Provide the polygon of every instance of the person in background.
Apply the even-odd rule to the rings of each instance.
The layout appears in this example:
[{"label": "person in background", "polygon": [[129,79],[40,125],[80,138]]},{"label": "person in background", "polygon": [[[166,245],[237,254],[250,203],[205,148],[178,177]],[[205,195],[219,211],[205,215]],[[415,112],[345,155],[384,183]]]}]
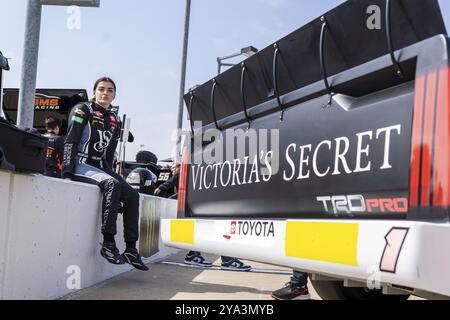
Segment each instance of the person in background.
[{"label": "person in background", "polygon": [[171,166],[172,176],[172,177],[164,183],[159,186],[154,192],[154,196],[155,194],[157,196],[161,194],[161,192],[166,192],[174,188],[178,189],[179,180],[180,170],[181,165],[179,163],[175,163]]},{"label": "person in background", "polygon": [[50,177],[61,178],[62,166],[63,151],[64,145],[64,137],[58,135],[61,128],[61,121],[58,119],[50,116],[45,119],[45,127],[47,131],[43,136],[49,139],[47,151],[46,164],[46,171],[45,175]]},{"label": "person in background", "polygon": [[310,296],[309,291],[307,286],[308,280],[308,275],[309,274],[294,270],[293,275],[290,280],[290,282],[286,283],[284,287],[275,291],[273,291],[271,295],[274,299],[279,300],[310,300]]},{"label": "person in background", "polygon": [[[116,96],[116,85],[112,79],[105,77],[96,80],[93,90],[94,97],[91,101],[75,105],[70,114],[67,138],[64,147],[63,170],[63,178],[98,185],[103,195],[102,206],[102,227],[103,241],[100,255],[110,263],[118,265],[127,263],[140,270],[147,271],[148,267],[143,262],[136,248],[136,243],[139,237],[139,193],[134,189],[120,176],[113,172],[112,166],[120,132],[120,122],[116,114],[111,111],[111,104]],[[117,228],[116,224],[120,202],[123,203],[124,236],[126,245],[125,251],[121,254],[116,246],[115,239]]]},{"label": "person in background", "polygon": [[[253,268],[251,266],[244,263],[238,259],[233,257],[221,256],[221,260],[222,260],[220,269],[224,270],[235,271],[249,271]],[[200,252],[196,251],[189,251],[185,257],[184,263],[188,265],[196,266],[201,267],[212,267],[212,262],[208,261],[202,256]]]}]

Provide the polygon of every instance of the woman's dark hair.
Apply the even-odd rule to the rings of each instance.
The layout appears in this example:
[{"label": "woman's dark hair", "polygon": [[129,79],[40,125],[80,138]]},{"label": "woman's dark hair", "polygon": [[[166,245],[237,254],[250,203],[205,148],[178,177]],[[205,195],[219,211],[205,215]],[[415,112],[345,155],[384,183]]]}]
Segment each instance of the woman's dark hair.
[{"label": "woman's dark hair", "polygon": [[[117,91],[115,82],[110,78],[108,77],[101,77],[96,81],[94,85],[93,90],[94,91],[96,90],[100,82],[108,82],[112,84],[115,92]],[[94,96],[90,101],[94,102],[93,101],[95,100]]]}]

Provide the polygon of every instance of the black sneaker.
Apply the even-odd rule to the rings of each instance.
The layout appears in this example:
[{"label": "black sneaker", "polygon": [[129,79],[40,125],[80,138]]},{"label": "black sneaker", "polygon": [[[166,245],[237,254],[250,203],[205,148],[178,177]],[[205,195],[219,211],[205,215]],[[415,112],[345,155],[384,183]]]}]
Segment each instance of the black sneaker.
[{"label": "black sneaker", "polygon": [[150,269],[142,262],[141,257],[138,252],[137,249],[133,248],[134,249],[127,248],[122,255],[122,256],[126,263],[130,264],[131,265],[137,269],[144,271],[148,271]]},{"label": "black sneaker", "polygon": [[275,299],[278,300],[310,300],[310,296],[307,285],[302,286],[298,284],[290,282],[288,282],[284,287],[278,290],[272,292],[271,296]]},{"label": "black sneaker", "polygon": [[103,257],[109,262],[116,265],[120,265],[125,264],[125,260],[124,260],[114,242],[104,242],[100,251],[101,256]]},{"label": "black sneaker", "polygon": [[222,270],[237,271],[247,271],[251,270],[252,267],[249,265],[244,264],[243,262],[235,258],[225,262],[222,262],[221,267]]},{"label": "black sneaker", "polygon": [[200,267],[205,267],[207,268],[212,267],[212,263],[211,262],[206,260],[201,254],[190,254],[188,253],[185,258],[184,263],[188,265]]}]

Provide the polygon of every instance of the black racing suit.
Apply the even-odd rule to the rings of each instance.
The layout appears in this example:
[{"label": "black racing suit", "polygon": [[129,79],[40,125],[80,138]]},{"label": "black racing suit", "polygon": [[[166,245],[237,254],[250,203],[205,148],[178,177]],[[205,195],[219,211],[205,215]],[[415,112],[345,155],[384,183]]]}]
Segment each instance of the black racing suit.
[{"label": "black racing suit", "polygon": [[68,132],[64,147],[63,170],[63,177],[98,185],[103,193],[102,210],[102,233],[106,236],[114,236],[117,229],[116,225],[118,210],[121,201],[124,205],[123,215],[124,223],[124,235],[126,243],[138,241],[139,203],[139,193],[135,190],[121,177],[111,170],[114,157],[114,153],[117,146],[120,130],[120,123],[116,114],[92,102],[76,105],[71,112],[69,118]]},{"label": "black racing suit", "polygon": [[46,171],[45,175],[50,177],[61,178],[62,167],[62,163],[64,144],[64,137],[59,136],[52,132],[48,132],[42,136],[49,139],[47,151],[46,164]]}]

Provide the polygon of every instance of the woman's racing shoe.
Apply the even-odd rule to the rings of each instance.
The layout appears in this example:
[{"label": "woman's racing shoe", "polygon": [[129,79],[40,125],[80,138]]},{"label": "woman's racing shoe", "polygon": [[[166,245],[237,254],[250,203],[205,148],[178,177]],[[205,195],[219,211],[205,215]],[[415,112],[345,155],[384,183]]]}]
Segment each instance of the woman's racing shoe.
[{"label": "woman's racing shoe", "polygon": [[127,248],[122,255],[122,256],[126,263],[127,263],[139,270],[146,271],[150,270],[149,269],[143,262],[136,248]]},{"label": "woman's racing shoe", "polygon": [[125,259],[121,256],[119,251],[114,242],[104,242],[100,251],[101,256],[105,258],[108,262],[116,265],[120,265],[125,264]]}]

